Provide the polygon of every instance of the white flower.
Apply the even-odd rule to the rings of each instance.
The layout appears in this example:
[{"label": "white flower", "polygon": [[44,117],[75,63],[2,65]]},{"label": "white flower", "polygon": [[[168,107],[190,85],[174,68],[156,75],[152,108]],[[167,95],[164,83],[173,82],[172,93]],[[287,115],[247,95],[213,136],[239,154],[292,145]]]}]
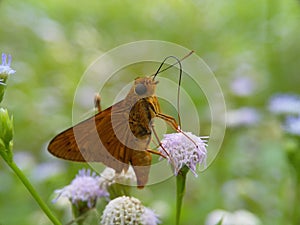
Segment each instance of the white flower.
[{"label": "white flower", "polygon": [[287,94],[277,94],[273,96],[272,96],[269,102],[269,109],[272,113],[277,114],[299,114],[300,112],[300,97],[299,95]]},{"label": "white flower", "polygon": [[88,204],[86,205],[90,208],[94,207],[98,198],[103,197],[108,197],[109,195],[107,191],[102,189],[100,186],[100,177],[96,175],[96,173],[89,170],[82,169],[79,172],[73,180],[70,185],[66,186],[63,188],[55,191],[58,195],[58,196],[55,200],[55,201],[60,197],[67,197],[72,203],[73,204],[77,205],[82,202]]},{"label": "white flower", "polygon": [[16,73],[14,72],[16,71],[10,68],[11,60],[11,55],[8,55],[8,59],[7,60],[7,55],[3,53],[2,54],[2,65],[1,63],[0,68],[1,82],[3,82],[4,81],[5,83],[5,78],[7,77],[2,77],[3,75],[6,76],[12,74]]},{"label": "white flower", "polygon": [[295,117],[289,116],[291,117],[287,117],[283,127],[285,131],[291,134],[298,135],[300,135],[300,116],[296,117]]},{"label": "white flower", "polygon": [[247,76],[239,76],[235,78],[231,84],[231,91],[235,94],[239,96],[248,96],[252,94],[254,92],[255,88],[255,84],[252,78]]},{"label": "white flower", "polygon": [[239,210],[234,212],[234,221],[236,225],[244,224],[245,225],[257,225],[261,224],[259,219],[252,213],[245,210]]},{"label": "white flower", "polygon": [[221,225],[260,225],[261,223],[259,219],[253,214],[252,213],[245,210],[239,210],[232,213],[228,212],[224,210],[215,210],[209,214],[206,220],[205,225],[215,225],[222,221]]},{"label": "white flower", "polygon": [[34,156],[34,155],[27,151],[17,151],[16,153],[15,151],[13,158],[14,156],[14,162],[17,164],[20,169],[30,171],[36,167],[36,160]]},{"label": "white flower", "polygon": [[133,197],[121,196],[110,201],[105,208],[102,215],[101,224],[104,225],[110,225],[114,224],[123,225],[156,225],[160,222],[156,214],[150,209],[143,206],[141,202],[137,199]]},{"label": "white flower", "polygon": [[144,214],[143,212],[141,219],[142,217],[142,224],[145,225],[156,225],[160,223],[161,223],[161,222],[158,217],[153,210],[150,209],[146,207],[144,209]]},{"label": "white flower", "polygon": [[228,111],[227,114],[226,122],[229,127],[246,126],[252,125],[258,123],[260,119],[260,115],[257,111],[256,109],[248,107],[244,107],[237,109]]},{"label": "white flower", "polygon": [[224,210],[214,210],[213,212],[209,213],[206,219],[205,225],[215,225],[222,221],[222,225],[228,224],[228,220],[231,221],[231,214],[228,212]]},{"label": "white flower", "polygon": [[105,187],[106,188],[111,185],[115,183],[123,184],[128,185],[135,184],[136,182],[136,176],[132,167],[130,165],[128,169],[126,172],[124,170],[119,174],[116,173],[114,169],[107,167],[104,170],[100,175],[101,186]]},{"label": "white flower", "polygon": [[190,132],[178,132],[180,133],[165,134],[163,140],[161,141],[162,147],[159,148],[160,153],[165,156],[174,168],[174,172],[176,176],[181,168],[186,165],[193,173],[196,177],[197,176],[196,172],[196,168],[197,164],[203,164],[205,167],[207,152],[206,147],[206,143],[199,137],[194,135]]}]

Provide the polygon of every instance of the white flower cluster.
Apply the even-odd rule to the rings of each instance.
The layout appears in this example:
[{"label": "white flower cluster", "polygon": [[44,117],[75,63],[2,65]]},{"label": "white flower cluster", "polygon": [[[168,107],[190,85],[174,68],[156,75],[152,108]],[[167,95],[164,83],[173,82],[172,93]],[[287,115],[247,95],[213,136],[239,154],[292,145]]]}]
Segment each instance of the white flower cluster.
[{"label": "white flower cluster", "polygon": [[105,188],[115,183],[123,184],[127,185],[131,185],[136,183],[136,176],[132,167],[130,165],[128,169],[125,173],[125,171],[123,171],[119,174],[116,173],[114,169],[107,167],[104,170],[100,175],[101,186]]},{"label": "white flower cluster", "polygon": [[197,176],[196,167],[198,164],[202,164],[206,167],[206,159],[207,155],[206,144],[200,137],[194,135],[190,132],[178,132],[180,133],[165,134],[163,140],[161,141],[162,147],[159,148],[160,153],[166,157],[171,165],[174,167],[174,172],[176,176],[181,168],[185,165],[192,171],[195,176]]},{"label": "white flower cluster", "polygon": [[86,205],[90,208],[94,207],[98,198],[103,197],[108,197],[109,193],[105,190],[100,187],[101,181],[99,176],[97,176],[95,172],[91,172],[88,168],[88,170],[82,169],[69,185],[61,189],[55,191],[58,195],[58,196],[55,200],[55,201],[60,197],[67,197],[72,203],[73,204],[77,205],[79,203],[84,202],[88,204]]},{"label": "white flower cluster", "polygon": [[124,225],[156,225],[160,222],[156,214],[150,209],[143,206],[141,202],[137,199],[133,197],[121,196],[110,201],[103,211],[101,222],[102,225],[109,225],[113,224]]}]

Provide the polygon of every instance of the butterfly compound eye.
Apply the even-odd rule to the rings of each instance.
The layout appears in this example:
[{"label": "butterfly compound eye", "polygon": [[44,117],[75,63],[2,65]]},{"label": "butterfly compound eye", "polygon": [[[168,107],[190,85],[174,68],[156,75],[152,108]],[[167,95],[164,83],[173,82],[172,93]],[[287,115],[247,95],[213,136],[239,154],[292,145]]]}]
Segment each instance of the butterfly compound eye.
[{"label": "butterfly compound eye", "polygon": [[147,91],[147,89],[145,85],[143,84],[137,84],[135,88],[135,93],[139,95],[142,95],[146,93]]}]

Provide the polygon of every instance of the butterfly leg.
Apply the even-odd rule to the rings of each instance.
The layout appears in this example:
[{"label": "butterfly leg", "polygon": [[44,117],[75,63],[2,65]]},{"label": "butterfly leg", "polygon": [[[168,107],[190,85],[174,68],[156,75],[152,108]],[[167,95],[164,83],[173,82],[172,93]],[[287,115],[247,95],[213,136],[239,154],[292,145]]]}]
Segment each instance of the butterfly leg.
[{"label": "butterfly leg", "polygon": [[157,155],[161,157],[166,158],[166,156],[165,156],[161,153],[155,150],[149,149],[146,150],[146,151],[153,154]]},{"label": "butterfly leg", "polygon": [[178,123],[177,125],[177,120],[176,122],[175,118],[172,117],[161,113],[157,113],[156,115],[157,117],[162,119],[164,120],[171,125],[172,128],[179,132],[181,132],[181,128],[180,130]]},{"label": "butterfly leg", "polygon": [[177,123],[177,121],[172,117],[161,113],[157,113],[156,115],[157,117],[162,119],[164,120],[172,126],[170,127],[173,127],[177,132],[181,133],[186,137],[192,142],[193,142],[196,147],[198,147],[194,140],[191,139],[186,133],[182,131]]},{"label": "butterfly leg", "polygon": [[96,92],[94,99],[95,108],[99,111],[97,112],[101,112],[102,111],[101,106],[101,98],[99,94],[97,93]]},{"label": "butterfly leg", "polygon": [[[160,156],[166,159],[168,159],[172,166],[175,167],[176,165],[173,159],[170,155],[169,153],[164,147],[160,141],[158,136],[154,128],[154,124],[152,122],[150,125],[155,137],[159,144],[159,146],[165,154],[164,156],[161,152],[160,152],[152,150],[146,150],[149,152]],[[176,124],[176,121],[175,122]]]},{"label": "butterfly leg", "polygon": [[[157,134],[157,133],[154,128],[154,124],[153,123],[149,124],[151,125],[151,128],[157,141],[159,144],[159,145],[164,152],[165,152],[168,157],[170,157],[169,153],[168,152],[162,145]],[[159,153],[158,155],[162,156],[163,155],[161,153],[157,152],[153,154]],[[165,159],[166,157],[163,156]]]}]

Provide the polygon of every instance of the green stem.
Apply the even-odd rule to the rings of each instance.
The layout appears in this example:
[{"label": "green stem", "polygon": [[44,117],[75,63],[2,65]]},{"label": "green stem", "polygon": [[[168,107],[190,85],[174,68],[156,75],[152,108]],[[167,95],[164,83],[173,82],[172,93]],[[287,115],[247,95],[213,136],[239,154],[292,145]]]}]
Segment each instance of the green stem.
[{"label": "green stem", "polygon": [[[292,215],[291,220],[292,218],[293,224],[300,224],[300,207],[299,203],[300,195],[300,163],[299,165],[300,157],[300,138],[296,137],[295,139],[287,139],[286,143],[287,143],[285,151],[286,151],[288,161],[290,165],[291,173],[293,175],[294,179],[294,187],[295,185],[294,192],[294,201],[293,210],[291,211]],[[294,141],[296,140],[297,142]]]},{"label": "green stem", "polygon": [[299,173],[300,171],[296,171],[295,186],[295,196],[294,200],[295,198],[293,213],[294,221],[292,221],[296,224],[299,224],[300,222],[300,206],[298,200],[299,202],[300,196],[300,178]]},{"label": "green stem", "polygon": [[88,214],[89,210],[89,209],[86,202],[79,202],[76,204],[72,204],[72,209],[74,217],[74,220],[69,224],[76,223],[78,224],[76,225],[82,225]]},{"label": "green stem", "polygon": [[183,197],[185,193],[186,177],[187,174],[189,170],[187,166],[184,166],[179,172],[176,178],[177,191],[176,206],[176,225],[179,225],[181,212],[182,204]]},{"label": "green stem", "polygon": [[7,162],[8,164],[15,173],[17,175],[24,185],[28,190],[39,205],[44,212],[52,222],[55,225],[61,225],[60,221],[54,216],[44,201],[42,200],[37,192],[29,181],[23,173],[13,161],[9,162],[8,160]]}]

